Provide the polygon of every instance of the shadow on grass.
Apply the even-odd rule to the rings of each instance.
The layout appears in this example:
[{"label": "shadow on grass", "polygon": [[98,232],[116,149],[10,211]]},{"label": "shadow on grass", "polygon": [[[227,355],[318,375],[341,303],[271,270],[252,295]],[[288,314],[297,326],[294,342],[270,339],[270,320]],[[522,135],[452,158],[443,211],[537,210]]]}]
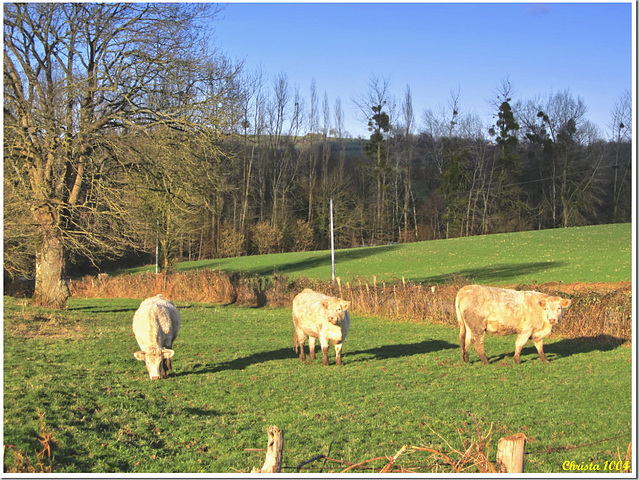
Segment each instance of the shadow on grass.
[{"label": "shadow on grass", "polygon": [[[280,264],[273,264],[244,269],[243,274],[250,276],[254,275],[263,276],[268,276],[273,275],[274,271],[281,274],[297,274],[303,271],[325,266],[330,268],[331,264],[331,255],[328,251],[327,253],[304,259]],[[386,245],[388,246],[370,247],[364,247],[355,249],[341,250],[335,252],[335,259],[336,263],[354,260],[358,260],[397,249],[400,245]],[[184,271],[206,268],[207,267],[199,266],[182,268],[179,270]],[[227,270],[223,268],[220,270]]]},{"label": "shadow on grass", "polygon": [[184,411],[192,415],[196,415],[200,417],[218,417],[222,415],[233,415],[233,412],[226,412],[215,410],[205,410],[197,408],[184,408]]},{"label": "shadow on grass", "polygon": [[597,351],[605,352],[613,350],[628,342],[624,339],[608,335],[602,334],[595,337],[583,337],[564,339],[544,345],[545,354],[554,354],[560,357],[567,357],[575,354],[586,353]]},{"label": "shadow on grass", "polygon": [[[428,353],[436,351],[454,348],[459,348],[459,345],[440,340],[426,340],[418,343],[388,345],[364,350],[352,351],[346,350],[344,353],[345,363],[366,361],[372,359],[381,359],[396,358]],[[211,364],[207,365],[197,364],[187,371],[177,372],[172,375],[177,377],[186,375],[214,373],[226,370],[242,370],[252,365],[275,360],[297,360],[298,354],[291,348],[282,348],[275,350],[262,352],[218,364]],[[322,354],[317,344],[316,347],[316,357],[320,358]],[[330,363],[334,360],[331,356],[334,347],[330,345]],[[353,358],[357,355],[371,355],[366,358]],[[305,353],[308,354],[308,346],[305,344]]]},{"label": "shadow on grass", "polygon": [[[125,312],[134,313],[139,308],[139,304],[131,307],[114,308],[110,308],[106,306],[97,306],[93,305],[67,308],[67,311],[89,311],[93,313],[121,313]],[[208,305],[195,303],[187,303],[177,302],[177,308],[180,310],[184,310],[196,308],[212,309],[217,308],[218,304]]]},{"label": "shadow on grass", "polygon": [[201,364],[197,364],[187,371],[177,372],[173,374],[175,377],[186,375],[199,374],[214,373],[226,370],[242,370],[252,365],[274,360],[293,359],[298,357],[292,347],[288,348],[283,348],[276,350],[261,352],[218,364],[211,364],[205,365]]},{"label": "shadow on grass", "polygon": [[[627,340],[609,335],[602,334],[595,337],[583,337],[564,339],[550,343],[544,343],[544,349],[545,355],[551,363],[555,359],[566,358],[576,354],[589,353],[594,351],[607,352],[615,349],[628,342]],[[530,345],[523,348],[521,354],[521,365],[533,361],[540,361],[538,353],[534,346]],[[492,356],[488,356],[490,363],[498,363],[504,361],[513,363],[514,350],[510,352]],[[470,350],[475,351],[472,345]],[[477,362],[481,361],[476,356]]]},{"label": "shadow on grass", "polygon": [[534,274],[536,272],[560,268],[565,265],[565,262],[553,261],[555,262],[533,262],[513,264],[499,264],[486,266],[477,268],[465,269],[450,273],[417,279],[418,283],[435,284],[443,284],[448,283],[457,277],[463,277],[472,281],[482,283],[488,283],[501,282],[518,276]]},{"label": "shadow on grass", "polygon": [[361,350],[352,352],[345,352],[345,357],[364,354],[371,355],[371,357],[354,359],[353,362],[366,361],[372,359],[381,359],[396,358],[416,355],[429,353],[437,351],[455,348],[459,348],[458,344],[440,340],[426,340],[421,342],[409,344],[398,344],[386,345],[365,350]]},{"label": "shadow on grass", "polygon": [[69,311],[79,311],[86,310],[92,313],[114,313],[131,312],[135,312],[138,307],[113,308],[90,306],[85,306],[83,307],[73,307],[66,309]]}]

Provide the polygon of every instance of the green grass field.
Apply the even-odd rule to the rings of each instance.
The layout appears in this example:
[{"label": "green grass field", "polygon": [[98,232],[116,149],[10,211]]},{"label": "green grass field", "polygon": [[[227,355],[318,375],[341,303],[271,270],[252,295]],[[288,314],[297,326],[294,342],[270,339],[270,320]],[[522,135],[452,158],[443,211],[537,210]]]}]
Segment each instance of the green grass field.
[{"label": "green grass field", "polygon": [[[403,277],[407,280],[432,284],[444,283],[452,277],[463,276],[476,283],[493,284],[541,283],[553,281],[570,282],[611,282],[631,280],[632,250],[631,224],[613,224],[460,238],[374,247],[339,250],[335,253],[337,275],[346,281],[356,277],[369,277],[376,275],[379,280],[397,280]],[[276,272],[292,277],[304,276],[313,279],[331,279],[331,260],[329,251],[317,251],[253,256],[178,263],[177,271],[205,268],[242,272],[251,275],[269,276]],[[127,270],[132,273],[153,270],[153,266]]]},{"label": "green grass field", "polygon": [[[294,472],[297,465],[330,449],[332,458],[355,462],[396,453],[403,445],[425,445],[447,451],[466,448],[465,441],[477,439],[473,414],[483,435],[490,433],[490,458],[494,460],[498,438],[519,432],[527,434],[525,472],[562,472],[562,462],[603,464],[624,457],[631,438],[632,406],[632,350],[627,346],[604,346],[579,340],[550,339],[544,347],[551,364],[542,365],[532,344],[525,346],[521,365],[513,365],[514,336],[488,337],[485,343],[491,365],[483,367],[473,350],[470,365],[461,363],[456,328],[355,316],[344,349],[345,367],[332,365],[301,364],[292,349],[291,310],[179,303],[183,325],[175,345],[174,370],[168,379],[150,382],[143,364],[132,357],[137,345],[131,332],[131,320],[140,300],[72,299],[66,312],[49,312],[28,307],[23,301],[5,297],[4,346],[4,429],[5,471],[18,468],[17,451],[35,458],[34,451],[41,450],[39,411],[44,414],[45,431],[53,436],[52,470],[57,473],[172,472],[247,472],[262,465],[265,451],[247,450],[266,448],[266,426],[274,424],[285,430],[284,472]],[[419,465],[420,453],[400,458],[397,464]],[[340,471],[345,465],[328,462],[323,471]],[[307,465],[305,472],[319,472],[322,461]],[[368,464],[381,469],[387,461]],[[451,270],[464,268],[461,262]]]}]

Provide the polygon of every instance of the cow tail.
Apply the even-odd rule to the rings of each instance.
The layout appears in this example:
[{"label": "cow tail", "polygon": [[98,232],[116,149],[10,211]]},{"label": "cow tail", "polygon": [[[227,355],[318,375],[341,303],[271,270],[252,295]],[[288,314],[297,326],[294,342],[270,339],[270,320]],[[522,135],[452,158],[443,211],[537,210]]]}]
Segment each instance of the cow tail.
[{"label": "cow tail", "polygon": [[463,319],[462,312],[460,311],[459,298],[456,296],[454,304],[455,304],[455,311],[457,319],[460,329],[460,336],[462,339],[463,335],[466,335],[466,327],[465,323]]},{"label": "cow tail", "polygon": [[297,353],[299,353],[299,347],[297,337],[297,330],[296,326],[297,324],[297,320],[295,312],[292,312],[293,320],[294,324],[293,341],[293,350]]}]

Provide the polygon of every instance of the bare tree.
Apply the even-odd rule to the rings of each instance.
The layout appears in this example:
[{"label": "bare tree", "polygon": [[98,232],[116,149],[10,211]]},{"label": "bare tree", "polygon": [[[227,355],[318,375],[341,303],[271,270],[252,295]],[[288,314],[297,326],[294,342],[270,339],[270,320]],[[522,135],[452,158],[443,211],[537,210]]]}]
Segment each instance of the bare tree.
[{"label": "bare tree", "polygon": [[345,159],[346,155],[344,138],[347,134],[344,125],[344,113],[340,97],[335,99],[334,110],[334,129],[335,135],[338,139],[340,147],[339,154],[339,174],[340,182],[342,183],[344,179],[345,167]]},{"label": "bare tree", "polygon": [[307,220],[310,224],[313,219],[314,194],[316,181],[316,172],[318,159],[314,147],[315,134],[319,131],[318,99],[315,78],[311,80],[310,91],[309,127],[309,142],[307,152],[308,158],[307,173],[308,173],[306,185],[308,202],[308,209]]},{"label": "bare tree", "polygon": [[[396,166],[396,170],[400,175],[403,192],[402,199],[402,226],[399,232],[400,238],[404,237],[405,241],[408,239],[410,210],[410,204],[413,204],[413,210],[414,238],[418,237],[417,227],[415,202],[412,185],[412,171],[414,151],[415,144],[413,136],[415,125],[415,120],[411,90],[407,84],[404,98],[400,108],[400,120],[401,124],[397,129],[401,131],[402,139],[402,147],[401,152],[398,156],[398,163]],[[396,205],[400,200],[400,186],[396,186]],[[395,184],[398,185],[398,179]]]},{"label": "bare tree", "polygon": [[267,133],[269,137],[268,158],[265,167],[269,169],[270,178],[271,212],[271,224],[283,231],[287,220],[287,203],[291,198],[289,194],[297,177],[297,172],[299,168],[298,155],[295,149],[295,139],[294,135],[301,126],[303,110],[301,106],[302,101],[297,88],[292,91],[287,74],[283,72],[275,77],[273,87],[273,96],[268,113]]},{"label": "bare tree", "polygon": [[263,124],[264,95],[263,88],[265,83],[263,69],[259,69],[252,73],[246,74],[240,81],[242,91],[240,97],[244,117],[241,122],[243,141],[243,155],[241,197],[241,207],[239,229],[246,237],[246,227],[253,173],[253,166],[257,149],[262,136]]},{"label": "bare tree", "polygon": [[[129,241],[119,224],[123,217],[117,192],[126,180],[126,166],[121,162],[125,137],[153,131],[154,126],[166,125],[197,133],[216,125],[199,77],[214,55],[201,49],[206,24],[217,12],[217,7],[204,4],[162,4],[28,3],[4,5],[4,64],[5,136],[5,161],[10,162],[15,173],[14,193],[28,205],[31,216],[24,222],[36,224],[39,234],[35,261],[36,281],[35,303],[48,307],[63,308],[69,293],[63,279],[66,255],[72,250],[88,256],[97,251],[116,251]],[[180,90],[170,88],[177,77],[190,78]]]},{"label": "bare tree", "polygon": [[613,167],[614,175],[612,186],[613,219],[617,219],[622,194],[624,190],[624,186],[631,171],[631,157],[629,156],[627,161],[621,162],[621,150],[624,143],[631,143],[632,133],[632,100],[630,91],[625,91],[619,97],[611,112],[610,129],[610,141],[614,143],[615,147],[615,154]]},{"label": "bare tree", "polygon": [[323,138],[321,172],[321,203],[323,211],[328,208],[329,198],[328,175],[329,177],[329,164],[331,156],[331,143],[329,136],[331,129],[331,112],[327,93],[324,91],[322,106],[323,115],[322,134]]},{"label": "bare tree", "polygon": [[595,148],[586,148],[598,136],[595,127],[585,119],[587,108],[582,99],[574,97],[569,90],[549,94],[546,98],[538,98],[526,102],[523,108],[519,109],[519,117],[522,121],[526,138],[533,144],[538,145],[539,150],[535,157],[538,164],[538,173],[542,196],[538,204],[541,219],[538,224],[542,225],[542,217],[550,217],[550,227],[565,227],[587,223],[586,216],[595,216],[595,207],[598,202],[598,174],[603,157],[602,151]]}]

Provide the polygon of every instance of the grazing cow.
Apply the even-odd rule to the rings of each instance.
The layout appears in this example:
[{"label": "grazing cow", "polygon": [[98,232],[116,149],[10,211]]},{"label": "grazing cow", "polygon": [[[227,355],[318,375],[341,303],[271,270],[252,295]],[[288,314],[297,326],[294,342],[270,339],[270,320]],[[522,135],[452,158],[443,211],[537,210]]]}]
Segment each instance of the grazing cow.
[{"label": "grazing cow", "polygon": [[328,349],[330,340],[335,348],[337,365],[343,365],[341,354],[342,347],[350,326],[350,317],[347,310],[351,302],[325,295],[307,288],[297,295],[293,301],[292,314],[294,326],[294,350],[299,353],[300,361],[305,361],[304,343],[307,336],[309,337],[309,350],[311,359],[315,361],[315,339],[319,338],[323,356],[323,365],[328,365]]},{"label": "grazing cow", "polygon": [[478,285],[469,285],[460,289],[455,300],[455,308],[460,331],[459,337],[463,362],[469,362],[468,351],[472,342],[484,365],[489,363],[484,351],[484,332],[494,333],[499,335],[516,334],[514,362],[519,365],[521,351],[526,342],[531,338],[543,362],[548,363],[543,350],[543,338],[550,334],[553,326],[562,318],[564,312],[571,304],[571,300],[532,291],[518,291]]},{"label": "grazing cow", "polygon": [[171,368],[170,358],[175,354],[172,348],[173,342],[177,336],[180,328],[180,316],[175,304],[159,294],[143,301],[135,313],[133,319],[133,331],[140,350],[134,353],[134,357],[138,360],[144,361],[150,377],[153,380],[166,377]]}]

